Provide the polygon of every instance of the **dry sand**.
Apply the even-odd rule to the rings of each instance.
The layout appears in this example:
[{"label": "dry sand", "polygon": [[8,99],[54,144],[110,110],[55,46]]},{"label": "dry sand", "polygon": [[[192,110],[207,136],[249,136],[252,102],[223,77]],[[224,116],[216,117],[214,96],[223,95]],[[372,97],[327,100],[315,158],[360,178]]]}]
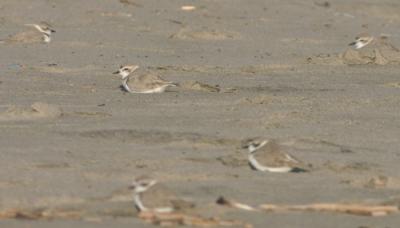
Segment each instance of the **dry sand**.
[{"label": "dry sand", "polygon": [[[394,63],[383,66],[371,64],[347,65],[337,58],[358,33],[366,31],[374,35],[386,34],[394,46],[400,47],[400,3],[396,0],[333,1],[229,0],[162,1],[150,0],[87,0],[81,1],[51,0],[1,0],[0,5],[1,39],[32,29],[23,25],[47,20],[57,31],[51,43],[0,43],[0,113],[0,209],[71,207],[88,211],[84,219],[60,219],[35,221],[12,219],[0,221],[0,227],[152,227],[135,218],[130,191],[125,190],[135,175],[149,174],[166,184],[178,194],[213,208],[209,213],[250,223],[257,227],[316,227],[367,228],[399,227],[399,214],[379,218],[327,213],[252,213],[215,207],[213,203],[220,195],[250,204],[265,203],[296,204],[326,202],[390,202],[397,205],[400,200],[399,148],[400,122],[400,66]],[[280,174],[261,173],[251,170],[243,159],[247,155],[239,148],[241,139],[256,136],[279,139],[287,144],[292,154],[313,165],[312,172]],[[219,91],[176,89],[163,94],[137,95],[120,91],[120,79],[111,74],[122,64],[137,64],[157,70],[165,79],[181,83],[196,81],[218,86]],[[181,10],[181,6],[190,4],[197,7],[191,11]],[[33,105],[37,102],[48,108],[38,110]]]}]

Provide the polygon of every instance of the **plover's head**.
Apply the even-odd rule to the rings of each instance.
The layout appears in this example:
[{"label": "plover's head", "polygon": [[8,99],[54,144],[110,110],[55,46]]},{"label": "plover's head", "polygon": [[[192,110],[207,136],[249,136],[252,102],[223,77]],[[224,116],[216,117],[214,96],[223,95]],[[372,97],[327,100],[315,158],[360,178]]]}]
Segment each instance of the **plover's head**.
[{"label": "plover's head", "polygon": [[146,191],[158,182],[154,179],[150,178],[146,176],[141,176],[139,177],[134,179],[132,183],[128,188],[134,190],[135,193],[141,193]]},{"label": "plover's head", "polygon": [[249,139],[243,140],[241,145],[243,149],[249,149],[247,150],[251,153],[255,151],[261,147],[268,143],[268,140],[267,140],[260,138],[251,138]]},{"label": "plover's head", "polygon": [[122,76],[122,79],[125,79],[130,74],[139,68],[139,66],[137,65],[128,65],[124,66],[120,66],[119,70],[115,72],[112,73],[114,74],[118,74]]},{"label": "plover's head", "polygon": [[42,27],[43,33],[49,36],[53,33],[57,32],[55,30],[51,28],[46,26],[47,27]]},{"label": "plover's head", "polygon": [[354,48],[359,49],[363,47],[364,47],[370,43],[374,40],[374,37],[371,36],[365,33],[358,35],[355,39],[355,41],[349,44],[349,46],[353,46]]}]

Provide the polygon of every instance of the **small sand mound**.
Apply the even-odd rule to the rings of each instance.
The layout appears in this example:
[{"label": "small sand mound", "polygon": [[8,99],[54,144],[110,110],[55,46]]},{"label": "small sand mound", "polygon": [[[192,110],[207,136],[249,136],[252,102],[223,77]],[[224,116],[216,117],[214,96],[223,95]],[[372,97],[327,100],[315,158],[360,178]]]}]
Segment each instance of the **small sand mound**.
[{"label": "small sand mound", "polygon": [[379,188],[396,189],[400,189],[400,180],[398,177],[394,177],[381,175],[377,175],[370,178],[365,182],[363,187],[367,188],[371,188],[375,189]]},{"label": "small sand mound", "polygon": [[382,175],[374,175],[376,176],[366,177],[360,177],[354,178],[347,180],[343,180],[342,182],[350,185],[354,187],[364,188],[373,189],[400,189],[400,179],[397,177],[388,176]]},{"label": "small sand mound", "polygon": [[218,86],[214,86],[196,81],[188,81],[180,84],[180,87],[185,89],[198,91],[209,92],[220,92],[220,88]]},{"label": "small sand mound", "polygon": [[367,188],[382,188],[387,187],[389,180],[390,179],[386,176],[380,175],[379,176],[375,176],[369,179],[368,182],[363,185]]},{"label": "small sand mound", "polygon": [[358,51],[352,49],[348,49],[342,54],[341,58],[342,58],[344,63],[351,65],[360,64],[368,64],[373,62],[371,58],[370,57],[364,58],[360,55]]},{"label": "small sand mound", "polygon": [[43,118],[56,118],[61,116],[62,112],[61,108],[57,107],[57,106],[39,102],[37,102],[33,104],[29,108],[23,107],[10,107],[9,109],[2,113],[0,113],[0,120],[29,120]]}]

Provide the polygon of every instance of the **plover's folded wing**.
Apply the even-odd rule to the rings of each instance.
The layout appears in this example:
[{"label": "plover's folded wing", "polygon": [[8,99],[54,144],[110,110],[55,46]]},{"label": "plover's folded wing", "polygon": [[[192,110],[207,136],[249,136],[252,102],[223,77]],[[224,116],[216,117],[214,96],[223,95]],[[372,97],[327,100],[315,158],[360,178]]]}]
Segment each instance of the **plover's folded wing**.
[{"label": "plover's folded wing", "polygon": [[159,88],[163,88],[169,86],[174,86],[176,85],[172,82],[165,80],[159,76],[154,74],[147,74],[136,78],[138,79],[134,81],[137,85],[137,87],[141,87],[141,89],[147,89],[151,90]]},{"label": "plover's folded wing", "polygon": [[170,212],[180,210],[186,210],[195,207],[194,203],[183,199],[179,197],[172,191],[166,186],[162,184],[156,184],[151,188],[141,194],[141,199],[144,206],[146,208],[149,210],[152,210],[160,212]]},{"label": "plover's folded wing", "polygon": [[248,159],[251,166],[253,168],[260,171],[279,172],[297,172],[306,171],[304,163],[298,159],[284,151],[281,147],[275,140],[271,140],[263,146],[258,148],[253,152],[249,154]]},{"label": "plover's folded wing", "polygon": [[25,31],[27,32],[22,32],[9,36],[7,39],[3,40],[5,44],[6,43],[31,43],[42,42],[43,40],[43,36],[42,34],[37,32],[38,31]]},{"label": "plover's folded wing", "polygon": [[168,85],[176,85],[176,84],[170,81],[168,81],[161,77],[160,75],[156,74],[148,74],[147,76],[147,80],[155,83]]}]

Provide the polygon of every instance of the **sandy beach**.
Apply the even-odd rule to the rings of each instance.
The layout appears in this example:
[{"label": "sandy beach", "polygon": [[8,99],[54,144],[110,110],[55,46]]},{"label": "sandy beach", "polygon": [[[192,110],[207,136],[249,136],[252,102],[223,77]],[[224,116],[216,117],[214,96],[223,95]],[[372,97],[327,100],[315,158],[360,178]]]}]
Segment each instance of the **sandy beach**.
[{"label": "sandy beach", "polygon": [[[134,177],[147,174],[166,185],[178,195],[195,202],[203,216],[239,221],[257,227],[396,228],[400,223],[399,214],[377,217],[328,212],[248,212],[216,205],[216,199],[222,196],[252,205],[265,203],[289,205],[320,203],[366,203],[400,206],[399,144],[400,140],[400,55],[395,51],[378,63],[374,55],[370,62],[349,65],[345,54],[355,36],[363,32],[376,36],[384,35],[394,47],[400,47],[400,2],[393,0],[374,1],[370,0],[304,1],[244,0],[87,0],[83,1],[43,0],[1,0],[0,7],[0,74],[0,213],[12,210],[67,210],[75,213],[48,219],[30,219],[8,218],[0,219],[0,227],[156,227],[139,219],[133,204],[132,193],[128,188]],[[252,170],[247,163],[247,151],[241,148],[242,139],[261,137],[278,140],[292,154],[309,164],[312,170],[301,173],[271,173]],[[185,85],[198,81],[216,89],[196,89],[189,86],[172,88],[161,94],[130,94],[120,89],[121,78],[112,74],[120,65],[135,64],[155,71],[165,79]],[[6,42],[12,35],[36,30],[24,24],[48,22],[56,31],[50,43],[32,41]]]}]

